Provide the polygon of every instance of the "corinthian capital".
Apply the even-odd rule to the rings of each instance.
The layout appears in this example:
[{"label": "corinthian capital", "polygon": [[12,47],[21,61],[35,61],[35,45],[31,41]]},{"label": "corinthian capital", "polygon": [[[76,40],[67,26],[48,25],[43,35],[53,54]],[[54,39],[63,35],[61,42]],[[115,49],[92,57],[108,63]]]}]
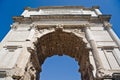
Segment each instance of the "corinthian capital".
[{"label": "corinthian capital", "polygon": [[112,27],[112,23],[111,25],[110,23],[105,21],[104,24],[103,22],[104,27]]},{"label": "corinthian capital", "polygon": [[10,25],[12,29],[17,29],[17,28],[19,24],[20,23],[16,22],[14,23],[11,25]]}]

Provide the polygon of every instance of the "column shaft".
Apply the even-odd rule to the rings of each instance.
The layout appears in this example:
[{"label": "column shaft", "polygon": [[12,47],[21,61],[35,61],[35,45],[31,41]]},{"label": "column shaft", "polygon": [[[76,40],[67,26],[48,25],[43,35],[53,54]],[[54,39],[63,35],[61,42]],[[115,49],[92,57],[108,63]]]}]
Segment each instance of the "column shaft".
[{"label": "column shaft", "polygon": [[112,29],[112,28],[108,26],[109,27],[106,27],[107,30],[110,35],[117,45],[118,45],[118,46],[120,50],[120,41],[118,37]]},{"label": "column shaft", "polygon": [[92,49],[92,51],[95,62],[97,70],[104,69],[100,58],[99,55],[99,54],[96,43],[93,36],[91,32],[88,28],[85,28],[85,30],[86,36],[89,42]]}]

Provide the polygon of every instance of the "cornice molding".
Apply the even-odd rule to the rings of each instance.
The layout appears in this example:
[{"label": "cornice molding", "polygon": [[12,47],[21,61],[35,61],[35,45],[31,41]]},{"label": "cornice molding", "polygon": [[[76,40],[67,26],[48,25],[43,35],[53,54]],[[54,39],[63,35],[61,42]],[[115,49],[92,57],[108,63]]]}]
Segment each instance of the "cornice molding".
[{"label": "cornice molding", "polygon": [[36,8],[26,7],[25,10],[32,11],[39,11],[41,9],[77,9],[90,10],[99,9],[99,6],[93,6],[89,8],[90,7],[78,6],[42,6],[38,8]]},{"label": "cornice molding", "polygon": [[90,15],[33,15],[29,17],[19,16],[14,16],[13,19],[14,22],[25,23],[27,23],[36,21],[40,21],[43,20],[41,21],[45,20],[49,20],[47,21],[51,20],[55,21],[54,20],[56,21],[57,19],[58,21],[63,20],[74,20],[72,21],[79,20],[83,21],[96,22],[102,22],[102,23],[106,21],[109,22],[111,17],[111,15],[100,15],[97,17],[93,17]]},{"label": "cornice molding", "polygon": [[108,14],[102,14],[104,15],[99,15],[98,18],[102,21],[108,21],[109,22],[111,18],[112,15]]}]

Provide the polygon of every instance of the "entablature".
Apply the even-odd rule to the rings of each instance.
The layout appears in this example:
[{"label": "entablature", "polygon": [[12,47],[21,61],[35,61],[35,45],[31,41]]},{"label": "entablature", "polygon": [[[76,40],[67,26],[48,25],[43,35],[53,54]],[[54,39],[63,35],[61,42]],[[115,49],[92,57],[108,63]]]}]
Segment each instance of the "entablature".
[{"label": "entablature", "polygon": [[[62,25],[62,28],[65,29],[81,29],[85,27],[85,25]],[[58,26],[56,25],[37,25],[36,27],[39,31],[39,29],[43,29],[56,28]]]},{"label": "entablature", "polygon": [[31,15],[30,17],[18,16],[14,16],[13,19],[14,22],[25,23],[30,23],[36,21],[47,20],[51,20],[49,21],[53,20],[57,21],[55,20],[59,21],[62,20],[66,21],[69,20],[67,21],[72,20],[70,21],[78,20],[85,21],[94,22],[98,22],[102,23],[106,21],[108,21],[108,23],[111,17],[111,15],[100,15],[97,17],[93,17],[90,15]]}]

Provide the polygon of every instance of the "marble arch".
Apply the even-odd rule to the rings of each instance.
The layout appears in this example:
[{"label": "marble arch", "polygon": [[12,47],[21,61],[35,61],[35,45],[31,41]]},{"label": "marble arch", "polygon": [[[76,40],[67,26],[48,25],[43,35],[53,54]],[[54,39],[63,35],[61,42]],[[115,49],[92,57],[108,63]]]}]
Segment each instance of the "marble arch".
[{"label": "marble arch", "polygon": [[14,16],[13,19],[13,23],[10,30],[6,36],[0,43],[0,79],[5,80],[38,80],[39,76],[39,74],[41,71],[41,66],[45,59],[48,57],[55,55],[62,55],[64,54],[72,57],[75,58],[80,66],[80,71],[82,75],[82,80],[120,80],[120,41],[118,37],[114,32],[112,29],[112,26],[109,21],[110,21],[111,15],[107,14],[102,14],[100,11],[98,6],[93,6],[90,8],[85,7],[81,6],[48,6],[50,7],[31,8],[29,7],[25,8],[24,12],[19,16]]},{"label": "marble arch", "polygon": [[[37,54],[39,61],[41,67],[44,61],[47,57],[50,57],[54,55],[58,55],[62,56],[63,54],[66,55],[71,56],[69,57],[75,58],[76,61],[78,61],[78,65],[81,66],[79,72],[83,73],[81,74],[83,79],[84,80],[88,80],[86,79],[90,80],[91,77],[92,79],[92,75],[90,75],[92,70],[91,68],[90,70],[90,66],[92,66],[89,61],[89,50],[86,45],[86,44],[83,40],[83,38],[75,35],[74,33],[70,32],[65,32],[58,28],[58,30],[57,28],[54,32],[48,33],[44,35],[37,39],[37,43],[35,45]],[[86,67],[88,71],[84,71],[86,70]]]}]

